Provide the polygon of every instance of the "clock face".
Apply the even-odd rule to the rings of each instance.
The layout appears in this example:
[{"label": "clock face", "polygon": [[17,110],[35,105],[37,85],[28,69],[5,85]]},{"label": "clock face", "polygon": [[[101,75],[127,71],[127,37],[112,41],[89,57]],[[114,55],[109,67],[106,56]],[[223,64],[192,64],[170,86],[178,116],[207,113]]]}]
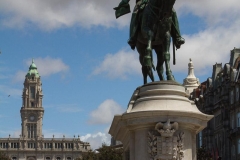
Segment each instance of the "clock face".
[{"label": "clock face", "polygon": [[32,115],[29,117],[30,121],[34,121],[35,120],[35,116]]}]

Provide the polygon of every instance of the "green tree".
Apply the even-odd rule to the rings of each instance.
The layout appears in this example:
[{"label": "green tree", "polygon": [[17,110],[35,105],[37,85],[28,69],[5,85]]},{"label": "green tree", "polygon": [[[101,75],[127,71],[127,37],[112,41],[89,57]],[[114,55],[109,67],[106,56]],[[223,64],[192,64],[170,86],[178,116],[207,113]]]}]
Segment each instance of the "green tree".
[{"label": "green tree", "polygon": [[98,160],[98,155],[91,150],[85,153],[83,153],[81,158],[77,158],[76,160]]},{"label": "green tree", "polygon": [[203,146],[197,150],[197,160],[212,160],[212,155],[206,150],[204,146]]},{"label": "green tree", "polygon": [[0,152],[0,160],[11,160],[10,157],[5,154],[6,153]]},{"label": "green tree", "polygon": [[102,145],[99,149],[98,148],[96,152],[92,151],[86,152],[88,153],[83,153],[82,157],[75,160],[123,160],[123,150],[122,146],[121,148],[114,148],[110,146],[105,145],[107,144],[102,144]]},{"label": "green tree", "polygon": [[101,148],[98,149],[99,152],[98,155],[99,160],[122,160],[123,158],[123,150],[122,146],[121,148],[114,148],[110,146],[108,146],[105,144],[103,144]]}]

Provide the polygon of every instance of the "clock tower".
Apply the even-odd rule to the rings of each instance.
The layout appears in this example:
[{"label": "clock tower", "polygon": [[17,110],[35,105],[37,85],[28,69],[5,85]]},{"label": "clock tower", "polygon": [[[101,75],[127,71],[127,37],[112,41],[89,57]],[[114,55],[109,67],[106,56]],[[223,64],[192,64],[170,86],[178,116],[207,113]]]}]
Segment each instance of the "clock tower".
[{"label": "clock tower", "polygon": [[41,85],[42,85],[39,74],[37,70],[37,68],[33,60],[32,59],[32,64],[30,65],[29,70],[25,77],[23,92],[22,97],[22,106],[20,111],[21,115],[22,124],[22,136],[26,138],[26,139],[30,139],[41,138],[42,136],[42,121],[43,117],[44,109],[42,106],[42,99],[43,97]]}]

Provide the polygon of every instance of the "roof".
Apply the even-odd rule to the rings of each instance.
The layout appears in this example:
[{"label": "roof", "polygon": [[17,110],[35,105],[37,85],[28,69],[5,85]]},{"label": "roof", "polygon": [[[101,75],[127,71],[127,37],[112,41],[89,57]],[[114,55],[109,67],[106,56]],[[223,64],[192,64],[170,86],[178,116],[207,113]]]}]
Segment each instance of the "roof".
[{"label": "roof", "polygon": [[27,72],[26,77],[32,77],[33,75],[38,78],[39,76],[40,78],[39,72],[38,74],[36,63],[35,65],[34,60],[32,60],[32,64],[30,65],[28,73]]}]

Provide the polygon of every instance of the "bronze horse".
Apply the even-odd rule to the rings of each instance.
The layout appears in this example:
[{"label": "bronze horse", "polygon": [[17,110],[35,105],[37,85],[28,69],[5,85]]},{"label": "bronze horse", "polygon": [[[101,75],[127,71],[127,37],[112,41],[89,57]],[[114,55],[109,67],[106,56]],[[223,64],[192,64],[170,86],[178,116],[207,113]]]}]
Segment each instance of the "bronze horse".
[{"label": "bronze horse", "polygon": [[142,72],[144,80],[144,84],[148,83],[147,82],[147,77],[148,75],[153,82],[154,78],[153,74],[152,69],[156,70],[155,69],[152,58],[152,49],[154,49],[157,55],[157,65],[156,69],[160,80],[164,80],[163,71],[164,71],[163,64],[165,61],[167,80],[175,80],[171,70],[169,62],[170,60],[170,54],[169,50],[170,48],[171,36],[170,31],[171,33],[172,17],[172,11],[175,0],[149,0],[144,9],[140,15],[141,23],[139,31],[138,31],[136,47],[139,54],[139,60],[142,66]]}]

